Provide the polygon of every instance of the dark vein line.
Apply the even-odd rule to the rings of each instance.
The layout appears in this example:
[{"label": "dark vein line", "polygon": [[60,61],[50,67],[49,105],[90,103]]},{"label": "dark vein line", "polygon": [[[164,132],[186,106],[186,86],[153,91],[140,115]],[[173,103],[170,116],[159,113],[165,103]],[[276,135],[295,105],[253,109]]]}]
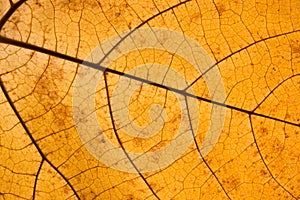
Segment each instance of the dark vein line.
[{"label": "dark vein line", "polygon": [[[113,189],[118,187],[119,186],[120,186],[128,181],[132,181],[132,182],[138,179],[140,177],[134,177],[134,178],[127,180],[125,180],[116,184],[114,184],[114,185],[107,188],[103,190],[99,193],[97,193],[97,195],[90,200],[93,200],[97,199],[96,200],[100,199],[100,196],[110,190],[114,190]],[[152,196],[151,194],[150,196]]]},{"label": "dark vein line", "polygon": [[11,3],[11,7],[8,11],[2,18],[0,21],[0,32],[2,28],[7,21],[11,16],[22,4],[26,2],[26,0],[20,0],[20,1],[14,4]]},{"label": "dark vein line", "polygon": [[263,117],[277,121],[283,122],[291,125],[298,126],[300,127],[300,124],[295,123],[262,114],[240,108],[235,107],[221,102],[218,102],[195,95],[189,93],[184,90],[181,90],[171,87],[156,83],[143,78],[138,77],[122,72],[104,67],[94,63],[86,61],[66,55],[50,50],[30,44],[19,41],[18,41],[0,36],[0,42],[17,46],[24,48],[29,49],[43,53],[63,59],[83,65],[102,71],[108,72],[129,78],[138,81],[151,85],[171,91],[182,95],[187,96],[213,104],[214,104],[248,114],[251,114],[257,116]]},{"label": "dark vein line", "polygon": [[[0,164],[0,167],[3,168],[11,173],[18,175],[32,176],[36,176],[35,175],[34,173],[28,173],[15,171],[15,170],[8,167],[4,165]],[[18,150],[16,149],[8,149],[7,147],[3,147],[2,144],[0,147],[3,148],[10,150]]]},{"label": "dark vein line", "polygon": [[[80,170],[80,172],[78,172],[71,177],[70,176],[70,180],[80,176],[81,175],[89,171],[91,171],[98,168],[105,169],[107,169],[107,167],[104,167],[97,165],[91,167],[90,165],[89,167],[84,169],[85,170]],[[85,146],[81,145],[81,147],[79,147],[76,151],[80,150],[80,149]],[[84,190],[83,188],[79,189],[78,188],[78,192]],[[93,185],[91,184],[88,186],[86,187],[89,187],[91,185]]]},{"label": "dark vein line", "polygon": [[146,20],[144,21],[133,29],[133,30],[129,32],[116,43],[105,55],[97,64],[100,65],[110,54],[114,49],[128,37],[132,34],[138,29],[150,21],[158,16],[163,14],[164,13],[177,7],[190,1],[192,0],[187,0],[182,2],[181,2],[162,11],[152,16]]},{"label": "dark vein line", "polygon": [[41,149],[36,142],[34,138],[31,134],[29,130],[19,113],[15,106],[6,89],[3,83],[1,76],[0,77],[0,84],[2,91],[15,114],[23,128],[29,137],[39,153],[44,160],[60,175],[66,182],[72,190],[75,195],[78,199],[80,199],[76,191],[72,185],[69,181],[58,169],[58,168],[53,165],[44,154]]},{"label": "dark vein line", "polygon": [[[0,192],[0,197],[3,197],[1,199],[21,199],[28,200],[28,198],[23,197],[19,195],[12,193],[8,192],[10,193],[3,192]],[[13,196],[13,198],[12,197],[8,198],[9,197],[5,198],[6,195]]]},{"label": "dark vein line", "polygon": [[224,61],[236,54],[252,46],[264,41],[278,37],[279,37],[290,34],[298,32],[300,32],[300,30],[294,30],[296,31],[292,31],[276,35],[265,38],[262,39],[254,42],[234,52],[226,56],[220,60],[218,61],[210,67],[199,76],[187,87],[184,89],[186,90],[188,89],[194,84],[207,73],[219,64]]},{"label": "dark vein line", "polygon": [[39,175],[43,165],[44,161],[44,160],[43,158],[40,164],[39,168],[37,172],[34,184],[33,193],[33,195],[32,200],[36,199],[35,198],[36,189]]},{"label": "dark vein line", "polygon": [[289,191],[280,183],[278,181],[274,176],[266,163],[263,157],[257,142],[256,137],[254,133],[253,125],[251,115],[249,115],[250,125],[253,138],[260,157],[267,170],[274,181],[285,191],[295,199],[298,199]]},{"label": "dark vein line", "polygon": [[263,102],[265,102],[266,99],[278,88],[287,81],[288,81],[288,80],[300,75],[300,74],[295,74],[291,76],[279,83],[276,87],[272,89],[266,97],[251,111],[255,112],[255,110],[257,110]]},{"label": "dark vein line", "polygon": [[118,142],[124,153],[129,161],[135,169],[136,171],[143,180],[148,187],[149,189],[152,193],[157,199],[160,199],[154,191],[146,179],[143,175],[138,169],[137,167],[132,160],[125,149],[121,140],[119,136],[116,128],[111,105],[110,101],[108,88],[107,75],[108,74],[104,73],[105,89],[106,91],[107,99],[109,110],[111,120],[114,132]]},{"label": "dark vein line", "polygon": [[188,116],[189,120],[190,129],[192,133],[193,139],[196,146],[198,152],[201,158],[205,164],[217,181],[228,198],[228,199],[232,200],[231,199],[229,195],[226,191],[219,179],[216,175],[215,173],[209,165],[204,158],[204,157],[201,152],[197,142],[196,140],[196,136],[193,129],[192,120],[190,114],[189,107],[186,95],[185,98],[185,102],[187,109]]}]

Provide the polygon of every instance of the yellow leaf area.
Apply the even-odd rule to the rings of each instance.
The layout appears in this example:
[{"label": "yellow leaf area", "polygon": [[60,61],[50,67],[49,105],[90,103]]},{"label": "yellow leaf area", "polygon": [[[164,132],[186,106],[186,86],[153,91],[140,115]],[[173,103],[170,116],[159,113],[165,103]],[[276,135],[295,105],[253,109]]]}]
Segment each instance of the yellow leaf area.
[{"label": "yellow leaf area", "polygon": [[[300,8],[300,0],[271,1],[231,0],[152,1],[91,1],[40,0],[18,1],[0,0],[0,81],[1,85],[0,104],[0,199],[192,199],[300,199]],[[125,37],[122,33],[152,27],[163,28],[183,35],[201,46],[214,65],[205,67],[219,71],[225,93],[226,97],[222,102],[212,101],[212,96],[221,91],[210,91],[204,76],[210,72],[197,69],[186,57],[164,49],[147,48],[130,51],[113,60],[98,80],[92,95],[93,111],[84,119],[77,120],[74,116],[74,97],[76,93],[76,80],[84,75],[78,75],[83,68],[90,68],[81,63],[89,56],[93,49],[112,37]],[[152,171],[142,171],[130,155],[149,155],[165,148],[177,139],[176,147],[181,148],[179,130],[183,124],[185,128],[183,133],[190,134],[191,141],[180,156],[174,157],[171,150],[166,157],[171,163]],[[224,122],[220,130],[212,130],[219,133],[212,148],[204,155],[203,145],[208,137],[214,111],[220,109],[225,109]],[[101,158],[107,155],[114,159],[115,148],[124,156],[115,163],[123,161],[135,169],[134,173],[116,169],[114,164],[108,165]],[[99,136],[84,142],[81,135],[89,135],[89,130],[94,129],[87,117],[96,115]],[[107,139],[114,148],[102,152],[100,146],[109,142],[98,139],[102,137]],[[80,133],[77,125],[86,120],[86,133]],[[171,80],[167,75],[174,72],[185,80],[183,85],[177,77]],[[100,158],[87,147],[95,140],[98,145],[93,146]],[[157,84],[146,82],[163,77]],[[128,92],[135,83],[141,84],[138,88]],[[124,88],[119,84],[122,80],[129,84]],[[157,66],[164,66],[165,71],[155,70]],[[141,40],[133,45],[138,46],[146,41]],[[190,58],[200,53],[191,51]],[[125,99],[129,100],[124,105],[119,103]],[[144,71],[133,71],[140,66]],[[81,97],[83,103],[89,95]],[[134,134],[125,130],[137,130]],[[118,46],[111,51],[119,51]],[[184,118],[186,112],[189,116]]]}]

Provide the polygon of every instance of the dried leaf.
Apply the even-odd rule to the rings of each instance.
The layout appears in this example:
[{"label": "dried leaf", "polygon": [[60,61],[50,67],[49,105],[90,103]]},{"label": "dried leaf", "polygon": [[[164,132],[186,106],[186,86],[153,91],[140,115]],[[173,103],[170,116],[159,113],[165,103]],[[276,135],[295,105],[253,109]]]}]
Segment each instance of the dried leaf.
[{"label": "dried leaf", "polygon": [[205,0],[189,1],[100,1],[92,0],[84,1],[40,0],[24,1],[0,0],[0,113],[0,199],[300,199],[300,121],[300,2],[296,0],[266,1],[239,0],[229,1],[209,1]]}]

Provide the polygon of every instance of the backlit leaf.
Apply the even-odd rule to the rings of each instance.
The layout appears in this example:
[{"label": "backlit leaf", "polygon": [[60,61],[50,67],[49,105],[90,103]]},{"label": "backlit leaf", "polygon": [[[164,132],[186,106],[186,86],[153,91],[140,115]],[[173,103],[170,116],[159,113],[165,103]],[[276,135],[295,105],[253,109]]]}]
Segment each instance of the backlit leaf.
[{"label": "backlit leaf", "polygon": [[0,0],[0,177],[0,199],[300,199],[300,1],[245,0],[149,1],[118,1],[76,0],[72,1],[54,0]]}]

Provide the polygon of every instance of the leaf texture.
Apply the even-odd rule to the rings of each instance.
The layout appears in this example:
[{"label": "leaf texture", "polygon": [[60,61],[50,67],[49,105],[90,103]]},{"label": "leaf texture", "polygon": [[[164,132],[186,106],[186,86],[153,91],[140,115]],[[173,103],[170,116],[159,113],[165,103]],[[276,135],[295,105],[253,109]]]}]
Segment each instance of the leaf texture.
[{"label": "leaf texture", "polygon": [[[300,29],[300,2],[296,0],[273,1],[269,0],[233,0],[145,1],[96,1],[30,0],[26,1],[0,0],[0,114],[0,199],[300,199]],[[108,142],[113,146],[104,150]]]}]

